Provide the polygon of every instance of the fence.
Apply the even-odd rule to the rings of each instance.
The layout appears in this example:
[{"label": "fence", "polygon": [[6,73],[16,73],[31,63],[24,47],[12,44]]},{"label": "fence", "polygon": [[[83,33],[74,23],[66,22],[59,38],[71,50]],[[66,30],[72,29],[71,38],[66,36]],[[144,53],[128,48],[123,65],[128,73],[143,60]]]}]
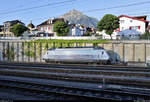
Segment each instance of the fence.
[{"label": "fence", "polygon": [[[45,43],[39,42],[41,43],[33,42],[35,43],[27,42],[0,42],[0,61],[4,61],[17,62],[44,62],[44,60],[42,58],[46,51],[47,50],[51,48],[56,48],[61,47],[59,48],[68,47],[81,47],[86,46],[86,43],[83,44],[79,43],[71,43],[73,44],[67,43]],[[95,46],[95,43],[94,45],[92,44],[88,44],[91,46]]]},{"label": "fence", "polygon": [[112,52],[112,56],[119,57],[122,62],[134,61],[143,62],[149,63],[150,61],[150,43],[115,43],[117,42],[111,43],[105,43],[101,44],[95,43],[58,43],[52,42],[54,43],[45,43],[39,42],[41,43],[33,42],[35,43],[27,42],[8,42],[2,41],[4,42],[0,42],[0,61],[18,62],[44,62],[43,58],[42,60],[44,53],[45,55],[46,50],[51,48],[55,48],[62,47],[60,48],[67,47],[86,47],[97,46],[102,47],[108,51],[108,52]]}]

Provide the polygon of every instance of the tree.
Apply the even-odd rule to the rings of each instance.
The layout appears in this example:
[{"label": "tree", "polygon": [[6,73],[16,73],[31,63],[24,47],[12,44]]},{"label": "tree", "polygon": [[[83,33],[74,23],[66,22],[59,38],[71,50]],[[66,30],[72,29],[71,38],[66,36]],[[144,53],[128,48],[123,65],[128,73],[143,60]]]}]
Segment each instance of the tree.
[{"label": "tree", "polygon": [[55,23],[54,24],[54,32],[56,32],[57,36],[67,36],[69,31],[69,29],[68,25],[64,22],[59,22],[59,21]]},{"label": "tree", "polygon": [[111,14],[107,14],[98,22],[97,27],[99,31],[101,31],[105,30],[106,32],[106,34],[110,35],[111,37],[111,35],[115,29],[119,28],[119,19],[115,16]]},{"label": "tree", "polygon": [[82,36],[92,36],[92,33],[88,31]]},{"label": "tree", "polygon": [[140,39],[149,39],[150,38],[150,34],[147,30],[144,34],[140,35]]},{"label": "tree", "polygon": [[20,36],[26,31],[27,31],[28,28],[21,24],[16,24],[9,30],[14,33],[14,35],[18,37],[19,36]]}]

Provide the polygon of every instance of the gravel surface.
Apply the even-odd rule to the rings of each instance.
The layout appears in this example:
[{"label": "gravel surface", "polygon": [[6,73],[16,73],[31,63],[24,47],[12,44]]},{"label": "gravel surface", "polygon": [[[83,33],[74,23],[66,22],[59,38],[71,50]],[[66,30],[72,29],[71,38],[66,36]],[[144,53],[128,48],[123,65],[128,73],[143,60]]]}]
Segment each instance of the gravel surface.
[{"label": "gravel surface", "polygon": [[27,95],[23,95],[23,92],[21,95],[21,92],[17,92],[16,90],[10,89],[12,90],[8,89],[6,89],[2,88],[4,89],[0,88],[0,99],[7,100],[44,100],[41,98],[35,97]]}]

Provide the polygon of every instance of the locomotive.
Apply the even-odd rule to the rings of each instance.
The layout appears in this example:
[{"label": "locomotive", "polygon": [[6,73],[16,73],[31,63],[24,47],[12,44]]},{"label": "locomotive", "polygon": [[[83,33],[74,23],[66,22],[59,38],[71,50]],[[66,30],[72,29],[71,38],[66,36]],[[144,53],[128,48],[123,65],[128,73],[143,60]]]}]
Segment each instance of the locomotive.
[{"label": "locomotive", "polygon": [[54,48],[47,50],[44,56],[43,55],[43,60],[45,60],[45,62],[60,62],[64,63],[62,62],[75,63],[91,63],[112,64],[114,63],[113,58],[111,58],[111,57],[107,51],[100,47],[77,47],[73,48]]}]

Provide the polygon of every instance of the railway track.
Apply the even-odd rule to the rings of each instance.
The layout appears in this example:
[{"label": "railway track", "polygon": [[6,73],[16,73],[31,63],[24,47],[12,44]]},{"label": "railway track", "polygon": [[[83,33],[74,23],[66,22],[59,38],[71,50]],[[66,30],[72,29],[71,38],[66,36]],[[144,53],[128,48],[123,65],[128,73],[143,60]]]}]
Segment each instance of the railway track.
[{"label": "railway track", "polygon": [[[71,86],[60,85],[52,84],[53,83],[48,84],[44,84],[37,82],[33,82],[25,80],[13,80],[9,79],[9,80],[4,79],[0,79],[0,86],[8,88],[12,88],[18,90],[26,91],[26,92],[35,96],[38,96],[40,98],[49,99],[51,96],[48,95],[55,94],[63,96],[65,95],[69,97],[77,97],[75,98],[79,99],[80,96],[82,100],[83,99],[87,98],[90,99],[105,99],[114,100],[115,97],[115,100],[146,100],[150,99],[150,97],[149,93],[142,93],[142,92],[137,94],[136,91],[134,92],[127,91],[125,92],[122,90],[117,91],[112,89],[113,90],[103,89],[97,89],[83,88]],[[71,99],[75,100],[73,98]]]},{"label": "railway track", "polygon": [[[134,72],[135,76],[128,75],[128,74],[132,74],[132,72],[125,73],[121,72],[122,73],[118,72],[109,71],[111,72],[105,71],[99,71],[94,73],[94,72],[90,71],[82,70],[84,71],[78,70],[76,73],[76,70],[72,71],[73,72],[68,71],[64,72],[62,71],[61,73],[61,69],[57,69],[59,72],[56,71],[56,68],[55,70],[51,69],[52,70],[41,69],[33,70],[35,69],[30,70],[30,68],[25,68],[22,70],[21,71],[21,67],[17,68],[13,68],[15,69],[9,68],[1,68],[0,73],[2,75],[9,75],[18,76],[29,77],[38,78],[57,79],[55,80],[59,79],[69,81],[77,81],[82,82],[82,81],[91,83],[103,83],[104,78],[105,79],[105,83],[110,84],[116,84],[123,85],[145,87],[150,88],[150,81],[149,77],[142,76],[138,77],[141,74],[141,75],[145,73],[144,72],[142,73],[135,73]],[[147,73],[148,75],[150,74],[148,73]],[[88,72],[90,73],[85,73]],[[137,74],[137,76],[135,75]]]},{"label": "railway track", "polygon": [[95,65],[78,64],[56,64],[52,63],[54,64],[40,63],[16,63],[18,62],[14,63],[13,61],[13,65],[10,61],[9,63],[7,62],[3,63],[5,62],[1,62],[0,65],[0,67],[5,67],[9,66],[7,67],[12,66],[13,68],[13,66],[17,67],[21,66],[19,67],[28,67],[37,68],[35,67],[42,68],[55,68],[70,69],[80,69],[95,70],[111,70],[126,71],[139,71],[150,72],[150,68],[144,67],[133,67],[125,66],[117,65],[119,66],[115,65],[97,65],[93,64]]},{"label": "railway track", "polygon": [[[31,64],[25,64],[23,67],[23,64],[13,63],[15,64],[7,63],[1,63],[0,66],[0,75],[1,73],[0,82],[0,86],[2,87],[19,90],[25,90],[32,94],[32,92],[37,94],[38,96],[41,92],[44,96],[40,98],[44,98],[48,99],[49,95],[52,94],[59,94],[58,96],[62,95],[73,97],[77,97],[97,99],[112,99],[121,100],[123,99],[128,100],[145,99],[149,99],[150,87],[150,69],[146,68],[141,69],[139,68],[135,68],[116,66],[117,67],[105,66],[88,66],[68,65],[67,66],[63,65],[47,64],[46,65],[42,64],[41,65],[35,64],[37,65]],[[87,88],[81,87],[75,87],[66,86],[66,84],[61,85],[47,84],[41,84],[41,82],[35,83],[33,81],[34,79],[45,80],[57,80],[62,83],[64,83],[60,81],[63,81],[71,83],[75,83],[81,85],[81,83],[86,83],[87,85],[92,83],[97,85],[100,84],[102,85],[102,89]],[[20,77],[24,78],[33,79],[32,81],[19,80],[15,79],[16,80],[11,80],[11,77]],[[5,76],[10,77],[5,79],[4,79],[1,75]],[[56,90],[52,90],[56,88]],[[122,68],[123,70],[120,69]]]},{"label": "railway track", "polygon": [[76,74],[74,73],[83,74],[87,74],[102,75],[108,75],[123,76],[130,76],[145,77],[150,77],[150,72],[147,70],[134,70],[134,72],[129,70],[125,71],[127,70],[110,70],[106,69],[108,70],[102,69],[86,69],[80,68],[82,69],[68,68],[69,69],[65,68],[58,68],[60,67],[56,68],[58,67],[55,68],[51,67],[53,68],[39,67],[34,67],[18,66],[10,66],[0,65],[0,69],[5,69],[20,70],[28,70],[33,71],[48,72],[52,72],[65,73],[69,73]]}]

